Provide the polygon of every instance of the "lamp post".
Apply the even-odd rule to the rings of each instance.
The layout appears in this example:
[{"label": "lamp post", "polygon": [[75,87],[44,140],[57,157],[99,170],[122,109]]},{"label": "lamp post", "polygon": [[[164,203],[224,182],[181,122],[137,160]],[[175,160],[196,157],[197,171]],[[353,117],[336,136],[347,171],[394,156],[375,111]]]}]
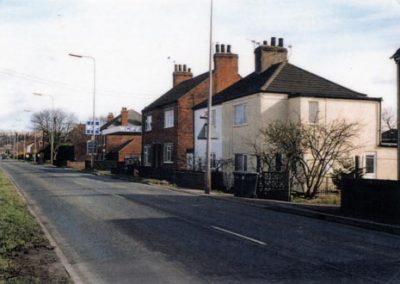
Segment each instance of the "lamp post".
[{"label": "lamp post", "polygon": [[396,52],[391,58],[394,59],[394,60],[397,65],[397,179],[400,180],[400,47]]},{"label": "lamp post", "polygon": [[212,100],[213,88],[212,59],[213,51],[212,47],[213,33],[213,0],[210,0],[210,14],[209,47],[209,89],[208,100],[207,129],[207,133],[206,156],[206,164],[205,181],[204,194],[210,194],[211,188],[211,163],[210,159],[211,147],[211,110]]},{"label": "lamp post", "polygon": [[52,106],[52,116],[51,114],[52,128],[50,133],[51,139],[50,143],[51,145],[50,157],[51,159],[51,165],[53,165],[54,151],[54,141],[55,123],[54,104],[54,98],[53,96],[49,94],[37,93],[33,93],[33,95],[40,96],[47,96],[51,98]]},{"label": "lamp post", "polygon": [[91,168],[93,171],[94,167],[94,159],[95,133],[95,112],[96,92],[96,61],[94,57],[90,56],[74,54],[69,53],[69,57],[70,56],[78,58],[84,58],[92,60],[93,64],[93,88],[92,117],[92,124],[91,149]]}]

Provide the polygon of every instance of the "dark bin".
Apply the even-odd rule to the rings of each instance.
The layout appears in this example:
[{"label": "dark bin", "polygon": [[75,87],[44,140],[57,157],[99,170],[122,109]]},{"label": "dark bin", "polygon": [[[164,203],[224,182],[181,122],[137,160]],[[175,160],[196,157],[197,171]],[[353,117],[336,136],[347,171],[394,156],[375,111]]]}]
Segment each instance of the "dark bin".
[{"label": "dark bin", "polygon": [[234,175],[234,195],[238,197],[254,198],[257,196],[256,193],[258,178],[258,174],[256,173],[247,173],[235,172]]}]

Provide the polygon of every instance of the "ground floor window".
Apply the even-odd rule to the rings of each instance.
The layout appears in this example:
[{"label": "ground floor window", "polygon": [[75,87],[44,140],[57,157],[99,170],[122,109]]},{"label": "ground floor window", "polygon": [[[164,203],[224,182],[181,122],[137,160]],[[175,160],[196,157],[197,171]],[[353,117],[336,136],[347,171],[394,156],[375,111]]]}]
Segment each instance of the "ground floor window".
[{"label": "ground floor window", "polygon": [[245,154],[235,154],[235,171],[247,171],[247,155]]},{"label": "ground floor window", "polygon": [[372,152],[367,152],[369,153],[365,153],[364,158],[364,177],[367,178],[376,178],[376,153]]},{"label": "ground floor window", "polygon": [[164,144],[163,153],[163,159],[164,163],[169,163],[173,162],[172,156],[173,152],[173,144],[171,143],[166,143]]},{"label": "ground floor window", "polygon": [[151,156],[152,152],[151,149],[151,145],[144,145],[143,154],[144,167],[145,166],[151,166]]}]

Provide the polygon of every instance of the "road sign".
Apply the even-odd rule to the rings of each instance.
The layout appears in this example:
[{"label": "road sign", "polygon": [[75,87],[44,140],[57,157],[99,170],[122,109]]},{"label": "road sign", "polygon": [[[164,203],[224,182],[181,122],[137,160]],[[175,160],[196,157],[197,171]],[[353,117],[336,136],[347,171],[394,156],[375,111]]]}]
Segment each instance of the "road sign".
[{"label": "road sign", "polygon": [[95,141],[90,140],[88,141],[87,142],[87,154],[90,155],[93,153],[96,154],[97,152],[97,142]]},{"label": "road sign", "polygon": [[[88,120],[87,122],[86,120],[85,134],[88,135],[92,135],[93,133],[93,120]],[[100,122],[99,120],[95,120],[94,123],[94,127],[95,135],[100,135]]]}]

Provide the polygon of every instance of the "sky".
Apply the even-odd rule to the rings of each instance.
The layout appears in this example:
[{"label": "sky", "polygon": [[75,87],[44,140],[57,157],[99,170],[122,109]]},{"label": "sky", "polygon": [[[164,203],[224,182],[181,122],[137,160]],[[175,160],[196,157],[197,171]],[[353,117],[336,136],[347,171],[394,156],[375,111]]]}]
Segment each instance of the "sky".
[{"label": "sky", "polygon": [[[173,64],[187,64],[196,76],[208,70],[209,21],[210,0],[52,0],[0,0],[0,130],[29,130],[32,113],[51,107],[50,95],[54,97],[55,107],[74,113],[82,123],[92,115],[93,73],[93,63],[90,59],[69,57],[69,53],[93,56],[96,60],[96,114],[105,116],[110,112],[117,116],[123,107],[140,111],[172,87]],[[396,103],[396,66],[390,57],[400,46],[400,0],[228,0],[214,0],[214,43],[232,44],[232,52],[239,54],[239,72],[243,77],[254,71],[253,41],[261,42],[272,37],[283,37],[289,50],[289,62],[349,88],[372,97],[383,97],[383,108],[394,108]],[[36,96],[32,94],[41,92],[45,96]]]}]

